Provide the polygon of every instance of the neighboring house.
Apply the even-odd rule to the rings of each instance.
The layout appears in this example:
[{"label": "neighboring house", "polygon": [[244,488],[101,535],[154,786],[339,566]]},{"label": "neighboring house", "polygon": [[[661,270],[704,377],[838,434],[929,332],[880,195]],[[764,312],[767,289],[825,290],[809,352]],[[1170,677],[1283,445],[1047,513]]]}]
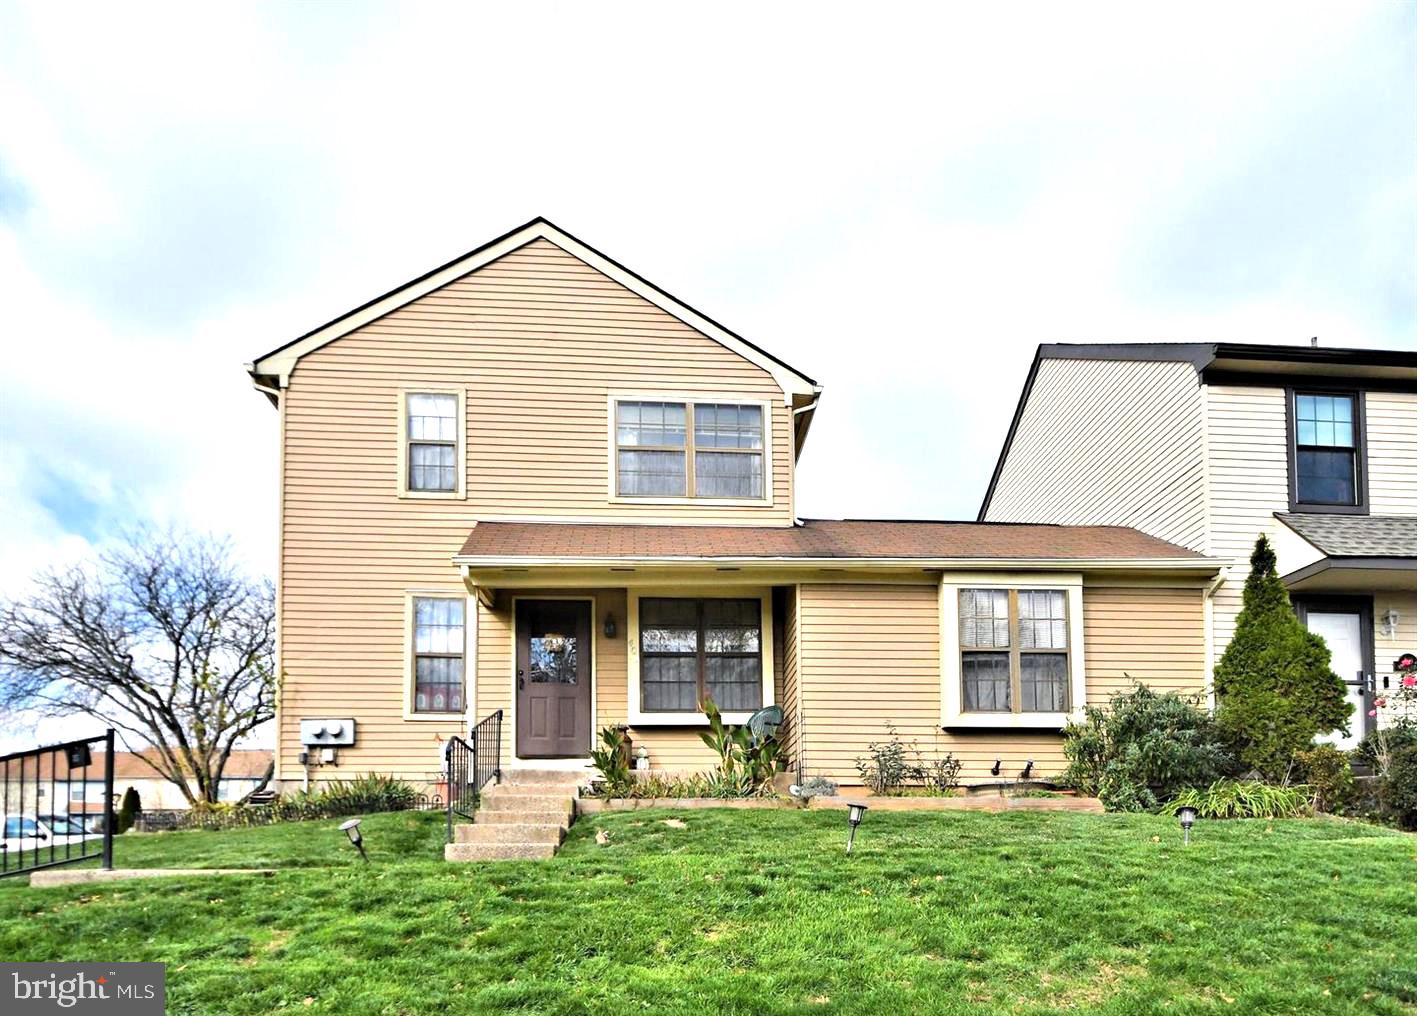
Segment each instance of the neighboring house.
[{"label": "neighboring house", "polygon": [[[7,765],[0,774],[5,791],[4,811],[28,810],[46,814],[101,814],[105,811],[104,792],[105,753],[94,753],[87,768],[71,770],[63,753],[48,752],[26,760],[23,774],[18,762]],[[183,810],[191,807],[179,787],[160,775],[142,756],[156,756],[152,748],[139,753],[121,751],[114,754],[114,806],[118,806],[129,786],[137,790],[144,810]],[[271,750],[234,750],[225,765],[218,789],[219,801],[238,801],[258,787],[273,759]],[[197,793],[196,780],[188,780],[193,793]]]},{"label": "neighboring house", "polygon": [[1254,540],[1262,533],[1270,536],[1297,612],[1331,646],[1334,670],[1348,683],[1355,714],[1350,736],[1334,739],[1349,747],[1371,726],[1374,695],[1391,686],[1393,663],[1402,652],[1417,649],[1417,354],[1402,351],[1214,343],[1040,345],[978,519],[984,521],[1128,525],[1228,564],[1223,582],[1207,598],[1208,666],[1220,657],[1233,631]]},{"label": "neighboring house", "polygon": [[[710,697],[733,723],[772,703],[782,707],[788,759],[795,770],[857,782],[854,760],[893,726],[928,754],[954,752],[969,783],[1058,771],[1063,721],[1135,677],[1171,689],[1205,686],[1204,595],[1219,566],[1201,554],[1128,528],[798,519],[794,474],[821,392],[808,377],[546,221],[538,219],[257,359],[247,371],[280,412],[279,701],[277,775],[285,784],[377,772],[436,782],[445,740],[500,709],[504,766],[585,767],[598,728],[623,725],[655,769],[693,771],[711,766],[700,702]],[[349,743],[306,751],[318,729]]]},{"label": "neighboring house", "polygon": [[[155,756],[153,749],[146,749],[141,753],[122,751],[114,754],[114,806],[118,807],[129,787],[137,790],[143,810],[185,810],[191,807],[180,788],[156,771],[143,756]],[[218,800],[223,801],[238,801],[257,788],[272,760],[272,751],[263,749],[233,750],[223,770],[223,776],[218,785]],[[84,813],[102,812],[102,781],[71,784],[68,811]],[[95,756],[94,769],[102,776],[103,756]],[[188,785],[194,795],[199,793],[195,779],[188,779]],[[62,784],[56,790],[61,797],[65,788]]]}]

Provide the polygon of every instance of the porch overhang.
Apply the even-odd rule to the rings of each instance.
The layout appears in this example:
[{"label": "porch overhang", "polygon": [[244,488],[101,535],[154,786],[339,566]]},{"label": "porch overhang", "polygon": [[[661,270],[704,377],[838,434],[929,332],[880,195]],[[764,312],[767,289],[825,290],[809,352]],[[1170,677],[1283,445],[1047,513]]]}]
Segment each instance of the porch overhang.
[{"label": "porch overhang", "polygon": [[1284,575],[1283,580],[1290,592],[1364,592],[1417,590],[1417,557],[1325,557],[1317,561]]}]

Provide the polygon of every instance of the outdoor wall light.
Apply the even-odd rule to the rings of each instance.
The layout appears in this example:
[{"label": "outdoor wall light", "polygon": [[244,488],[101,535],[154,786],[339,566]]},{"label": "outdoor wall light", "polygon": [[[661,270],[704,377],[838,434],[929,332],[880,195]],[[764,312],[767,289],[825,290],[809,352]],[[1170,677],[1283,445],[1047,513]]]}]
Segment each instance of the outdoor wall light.
[{"label": "outdoor wall light", "polygon": [[617,628],[615,619],[613,613],[607,613],[603,625],[603,632],[606,639],[615,639],[617,632]]},{"label": "outdoor wall light", "polygon": [[1183,830],[1184,841],[1184,845],[1189,845],[1189,840],[1190,831],[1198,815],[1196,807],[1185,806],[1178,809],[1177,814],[1180,824]]},{"label": "outdoor wall light", "polygon": [[991,775],[998,776],[1001,771],[1001,759],[996,758],[990,771]]},{"label": "outdoor wall light", "polygon": [[860,825],[868,806],[864,804],[855,802],[848,802],[848,814],[849,832],[846,853],[851,854],[856,830]]},{"label": "outdoor wall light", "polygon": [[1388,639],[1395,639],[1400,621],[1400,614],[1396,609],[1390,608],[1383,614],[1382,621],[1384,628],[1384,637]]},{"label": "outdoor wall light", "polygon": [[358,850],[363,860],[367,862],[369,860],[362,844],[362,835],[359,829],[362,820],[358,818],[353,818],[339,825],[340,830],[345,832],[349,840]]},{"label": "outdoor wall light", "polygon": [[1034,760],[1030,758],[1031,759],[1026,760],[1026,764],[1022,772],[1021,778],[1025,780],[1030,778],[1032,770],[1034,766]]}]

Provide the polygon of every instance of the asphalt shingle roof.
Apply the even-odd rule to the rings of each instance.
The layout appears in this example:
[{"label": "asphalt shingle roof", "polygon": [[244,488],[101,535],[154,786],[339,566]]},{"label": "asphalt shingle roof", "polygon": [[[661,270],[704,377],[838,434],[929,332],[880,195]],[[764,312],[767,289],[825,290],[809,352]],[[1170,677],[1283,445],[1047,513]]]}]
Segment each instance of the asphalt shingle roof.
[{"label": "asphalt shingle roof", "polygon": [[1278,517],[1303,538],[1330,557],[1417,557],[1417,516],[1391,516],[1279,513]]},{"label": "asphalt shingle roof", "polygon": [[1197,560],[1203,556],[1127,527],[859,520],[806,520],[792,527],[655,525],[480,522],[474,527],[460,553],[469,557],[583,558],[590,559],[699,557],[837,559],[931,558],[1030,559],[1142,559]]}]

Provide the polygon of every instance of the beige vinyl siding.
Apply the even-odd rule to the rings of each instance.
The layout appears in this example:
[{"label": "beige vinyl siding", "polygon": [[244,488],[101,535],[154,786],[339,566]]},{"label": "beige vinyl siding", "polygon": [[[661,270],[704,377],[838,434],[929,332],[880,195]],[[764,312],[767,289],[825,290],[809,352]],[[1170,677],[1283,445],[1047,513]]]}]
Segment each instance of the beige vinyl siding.
[{"label": "beige vinyl siding", "polygon": [[[282,396],[281,665],[278,760],[282,780],[300,779],[298,723],[303,718],[353,716],[359,722],[357,745],[340,751],[339,766],[315,771],[316,778],[340,778],[372,770],[421,779],[441,766],[441,740],[464,729],[462,719],[405,721],[405,591],[463,592],[452,560],[475,519],[498,516],[568,517],[791,524],[791,423],[780,391],[767,373],[541,239],[300,359]],[[610,503],[608,395],[622,390],[742,395],[773,405],[772,506]],[[424,387],[465,391],[466,499],[399,498],[399,393]],[[493,699],[478,697],[478,713],[485,716]]]},{"label": "beige vinyl siding", "polygon": [[1205,543],[1202,394],[1194,368],[1188,363],[1042,359],[993,495],[986,521],[1127,525],[1194,550]]},{"label": "beige vinyl siding", "polygon": [[1114,693],[1128,691],[1136,681],[1161,691],[1176,691],[1188,694],[1204,693],[1207,685],[1204,625],[1203,592],[1200,588],[1084,585],[1083,603],[1087,700],[1090,705],[1104,705]]},{"label": "beige vinyl siding", "polygon": [[[627,641],[637,636],[627,626],[627,591],[622,588],[581,590],[556,589],[501,591],[495,595],[493,609],[478,605],[479,634],[476,707],[479,719],[498,709],[504,710],[502,758],[505,766],[515,763],[515,735],[513,661],[515,630],[513,599],[594,597],[594,698],[596,711],[595,732],[603,728],[626,725],[628,713]],[[688,772],[702,771],[715,765],[716,757],[703,743],[696,728],[630,727],[629,734],[635,746],[644,745],[649,749],[651,768]],[[773,669],[775,699],[782,704],[784,694],[784,658],[779,639],[773,639],[773,658],[764,662]],[[604,636],[604,620],[608,613],[616,617],[617,629],[614,639]]]},{"label": "beige vinyl siding", "polygon": [[[800,585],[798,679],[801,683],[800,755],[806,774],[827,776],[847,784],[860,783],[854,759],[867,754],[870,742],[886,740],[889,722],[905,742],[915,742],[926,759],[951,752],[963,762],[961,777],[966,782],[991,782],[994,759],[1001,760],[1001,776],[1015,779],[1031,757],[1036,776],[1054,775],[1065,766],[1061,735],[1047,732],[945,732],[940,727],[941,675],[938,585]],[[1104,702],[1111,692],[1129,687],[1129,677],[1163,688],[1198,692],[1206,683],[1200,588],[1088,586],[1084,588],[1084,645],[1088,702]]]},{"label": "beige vinyl siding", "polygon": [[[292,376],[286,425],[287,514],[328,512],[336,504],[365,532],[370,523],[403,526],[408,519],[526,517],[665,519],[687,522],[791,523],[791,419],[779,388],[769,374],[542,239],[536,241],[302,358]],[[634,392],[707,396],[741,396],[769,401],[772,409],[771,504],[730,506],[703,501],[657,505],[610,497],[609,395]],[[465,390],[467,497],[415,513],[397,497],[398,392],[421,385]]]},{"label": "beige vinyl siding", "polygon": [[785,725],[783,756],[790,764],[795,766],[800,742],[800,721],[798,713],[801,687],[798,677],[798,588],[794,586],[784,589],[781,649],[783,664],[781,672],[783,693],[779,703],[783,708]]},{"label": "beige vinyl siding", "polygon": [[1232,635],[1254,542],[1261,533],[1268,533],[1275,524],[1273,513],[1288,509],[1286,393],[1281,387],[1206,386],[1210,537],[1205,552],[1232,565],[1227,581],[1218,588],[1213,599],[1213,651],[1217,661]]},{"label": "beige vinyl siding", "polygon": [[1365,395],[1366,411],[1368,481],[1371,512],[1376,515],[1417,515],[1417,394],[1370,392]]},{"label": "beige vinyl siding", "polygon": [[[1402,592],[1379,592],[1374,595],[1374,671],[1378,695],[1396,690],[1399,678],[1392,668],[1395,660],[1403,653],[1417,650],[1417,590]],[[1389,610],[1397,610],[1399,617],[1395,637],[1388,637],[1383,619]],[[1391,709],[1381,717],[1385,726],[1391,719]],[[1409,717],[1417,721],[1417,711],[1410,711]],[[1363,717],[1353,717],[1355,724],[1362,722]]]}]

